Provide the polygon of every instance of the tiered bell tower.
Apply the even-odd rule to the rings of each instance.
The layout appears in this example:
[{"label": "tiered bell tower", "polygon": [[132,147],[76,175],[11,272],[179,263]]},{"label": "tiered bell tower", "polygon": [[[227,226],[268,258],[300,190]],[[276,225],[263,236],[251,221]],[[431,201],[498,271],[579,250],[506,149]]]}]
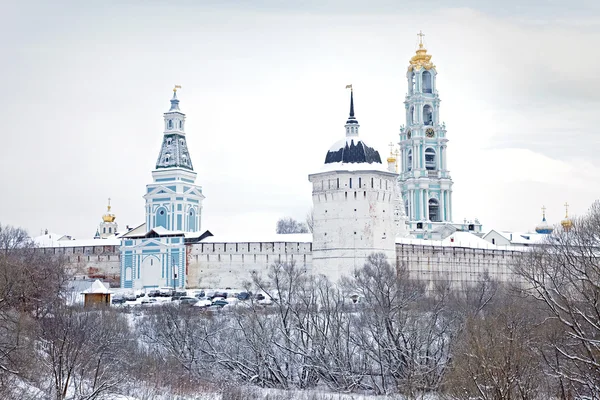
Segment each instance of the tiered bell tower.
[{"label": "tiered bell tower", "polygon": [[147,185],[147,191],[144,197],[146,201],[146,222],[148,230],[159,226],[172,231],[197,232],[201,229],[201,217],[203,196],[201,187],[194,184],[197,174],[194,172],[186,141],[185,130],[185,114],[180,111],[177,96],[178,85],[174,88],[169,111],[164,114],[164,130],[163,141],[155,169],[152,173],[154,183]]},{"label": "tiered bell tower", "polygon": [[419,32],[419,44],[415,55],[410,60],[407,72],[408,91],[404,102],[406,111],[406,125],[400,128],[400,184],[410,231],[416,238],[431,238],[438,225],[443,225],[452,221],[452,187],[453,183],[447,168],[447,142],[445,124],[440,124],[439,115],[440,101],[436,87],[437,70],[423,44],[423,34]]}]

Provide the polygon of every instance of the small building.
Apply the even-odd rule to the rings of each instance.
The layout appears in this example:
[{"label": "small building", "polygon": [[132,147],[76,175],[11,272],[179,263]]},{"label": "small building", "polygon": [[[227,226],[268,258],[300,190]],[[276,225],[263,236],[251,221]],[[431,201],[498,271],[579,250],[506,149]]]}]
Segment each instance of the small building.
[{"label": "small building", "polygon": [[91,287],[81,293],[84,295],[84,307],[106,306],[110,306],[111,302],[111,295],[113,294],[100,280],[96,280],[92,283]]}]

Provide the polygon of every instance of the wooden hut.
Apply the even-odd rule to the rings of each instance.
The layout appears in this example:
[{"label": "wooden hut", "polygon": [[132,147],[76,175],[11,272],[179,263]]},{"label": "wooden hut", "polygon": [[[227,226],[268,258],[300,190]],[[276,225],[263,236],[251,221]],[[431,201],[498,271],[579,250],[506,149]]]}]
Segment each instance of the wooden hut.
[{"label": "wooden hut", "polygon": [[97,280],[92,283],[91,287],[81,293],[84,295],[84,307],[110,306],[111,302],[111,296],[113,293],[99,280]]}]

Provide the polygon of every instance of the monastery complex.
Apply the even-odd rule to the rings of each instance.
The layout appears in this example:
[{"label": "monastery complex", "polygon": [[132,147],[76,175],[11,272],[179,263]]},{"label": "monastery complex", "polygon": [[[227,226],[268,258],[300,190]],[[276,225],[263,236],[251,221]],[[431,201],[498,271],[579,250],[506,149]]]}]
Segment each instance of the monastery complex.
[{"label": "monastery complex", "polygon": [[[520,252],[541,242],[553,230],[544,218],[534,233],[503,232],[494,230],[484,233],[478,220],[453,222],[452,207],[453,181],[446,164],[449,142],[445,124],[440,121],[440,98],[436,88],[437,70],[421,41],[407,68],[407,94],[405,98],[405,124],[401,126],[397,142],[399,150],[385,158],[362,138],[355,111],[353,86],[348,85],[350,97],[349,114],[339,138],[329,149],[323,149],[324,162],[321,168],[308,176],[312,189],[314,226],[311,234],[284,234],[244,241],[223,236],[202,226],[204,191],[198,182],[186,141],[186,115],[181,111],[176,86],[168,110],[164,115],[163,139],[152,177],[143,194],[145,201],[145,221],[133,229],[120,230],[110,204],[93,240],[77,240],[48,232],[35,239],[41,251],[51,254],[62,254],[80,275],[92,278],[101,277],[122,288],[140,289],[169,286],[177,288],[240,287],[255,274],[264,274],[274,262],[293,262],[308,273],[323,274],[335,281],[361,267],[369,254],[383,252],[390,262],[409,269],[411,276],[433,282],[444,278],[459,288],[477,282],[485,274],[500,281],[512,281],[511,263]],[[572,225],[567,215],[561,223],[566,230]]]}]

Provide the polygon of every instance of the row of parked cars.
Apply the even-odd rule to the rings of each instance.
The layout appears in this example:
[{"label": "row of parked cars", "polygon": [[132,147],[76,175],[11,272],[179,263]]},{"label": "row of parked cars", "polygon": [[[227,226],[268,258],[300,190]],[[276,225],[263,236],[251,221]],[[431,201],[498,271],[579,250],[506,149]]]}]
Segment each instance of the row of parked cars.
[{"label": "row of parked cars", "polygon": [[[146,305],[152,305],[165,303],[170,301],[166,298],[170,298],[171,302],[182,305],[194,305],[200,307],[212,307],[210,306],[223,307],[233,302],[253,300],[258,301],[265,301],[265,296],[260,293],[255,294],[245,291],[231,294],[226,291],[210,291],[206,292],[202,290],[192,292],[192,295],[188,295],[188,291],[177,290],[172,288],[151,289],[146,293],[130,293],[115,296],[112,301],[113,304]],[[141,300],[133,304],[130,303],[139,299]],[[157,300],[162,296],[165,300]]]}]

